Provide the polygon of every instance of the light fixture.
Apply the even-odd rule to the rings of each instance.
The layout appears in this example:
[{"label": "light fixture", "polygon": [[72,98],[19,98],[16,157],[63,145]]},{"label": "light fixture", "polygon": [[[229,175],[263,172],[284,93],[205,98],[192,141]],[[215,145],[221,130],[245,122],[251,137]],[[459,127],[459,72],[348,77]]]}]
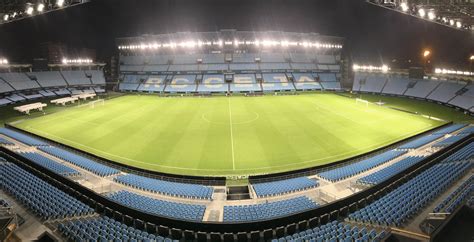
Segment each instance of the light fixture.
[{"label": "light fixture", "polygon": [[422,18],[424,18],[426,14],[425,10],[422,8],[421,7],[418,11],[419,16]]},{"label": "light fixture", "polygon": [[431,53],[431,51],[429,50],[424,50],[423,54],[423,58],[424,56],[425,58],[429,56]]},{"label": "light fixture", "polygon": [[58,7],[62,7],[64,4],[64,0],[57,0],[56,3],[56,4]]},{"label": "light fixture", "polygon": [[32,15],[34,10],[32,6],[28,6],[26,10],[26,12],[28,15]]},{"label": "light fixture", "polygon": [[462,23],[460,21],[456,21],[456,26],[457,28],[461,28],[462,27]]},{"label": "light fixture", "polygon": [[8,21],[9,17],[8,13],[7,15],[6,13],[3,18],[4,21]]},{"label": "light fixture", "polygon": [[406,2],[402,2],[400,5],[401,8],[403,12],[407,12],[409,8]]},{"label": "light fixture", "polygon": [[41,4],[38,4],[37,9],[38,12],[43,12],[44,10],[45,5],[43,3],[39,3]]},{"label": "light fixture", "polygon": [[435,13],[433,11],[429,11],[428,14],[428,19],[430,20],[434,20],[436,17]]},{"label": "light fixture", "polygon": [[470,61],[474,61],[474,55],[471,55],[469,59]]}]

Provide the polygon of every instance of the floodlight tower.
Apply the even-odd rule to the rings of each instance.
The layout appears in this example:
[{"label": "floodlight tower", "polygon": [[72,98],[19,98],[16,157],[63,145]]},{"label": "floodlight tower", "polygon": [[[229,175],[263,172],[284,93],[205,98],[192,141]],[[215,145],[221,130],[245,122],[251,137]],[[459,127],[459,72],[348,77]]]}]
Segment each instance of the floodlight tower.
[{"label": "floodlight tower", "polygon": [[429,57],[431,56],[431,50],[427,49],[425,49],[422,54],[423,65],[425,72],[427,68],[427,65],[430,61]]}]

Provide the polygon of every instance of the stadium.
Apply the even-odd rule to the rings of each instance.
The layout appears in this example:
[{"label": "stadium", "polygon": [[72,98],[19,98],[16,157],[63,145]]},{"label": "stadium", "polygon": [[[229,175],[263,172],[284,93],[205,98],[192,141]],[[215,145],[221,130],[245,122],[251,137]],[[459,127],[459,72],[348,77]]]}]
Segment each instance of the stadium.
[{"label": "stadium", "polygon": [[13,0],[0,4],[0,112],[0,240],[5,241],[405,241],[472,241],[474,237],[474,17],[472,1],[455,3],[414,1],[302,1],[296,4],[285,1],[171,1],[68,1],[58,0],[31,2]]}]

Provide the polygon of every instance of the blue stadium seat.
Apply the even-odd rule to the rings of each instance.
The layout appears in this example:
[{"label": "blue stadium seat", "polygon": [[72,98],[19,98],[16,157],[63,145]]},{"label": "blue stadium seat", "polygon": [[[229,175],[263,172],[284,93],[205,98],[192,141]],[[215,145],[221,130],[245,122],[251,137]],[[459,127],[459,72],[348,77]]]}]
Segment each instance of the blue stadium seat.
[{"label": "blue stadium seat", "polygon": [[94,213],[94,210],[85,204],[72,197],[55,187],[19,167],[14,164],[5,162],[0,164],[0,187],[6,192],[12,195],[17,200],[43,219],[55,219],[75,216],[86,215]]},{"label": "blue stadium seat", "polygon": [[253,205],[224,206],[224,221],[227,222],[252,221],[262,220],[274,218],[296,213],[315,208],[320,205],[314,202],[305,196],[284,200],[282,200],[273,202],[269,202]]},{"label": "blue stadium seat", "polygon": [[456,190],[452,192],[441,202],[433,209],[434,214],[435,213],[444,212],[451,213],[457,208],[474,195],[474,175],[472,175],[472,176],[461,184]]},{"label": "blue stadium seat", "polygon": [[399,149],[416,149],[434,141],[442,137],[444,135],[442,134],[434,134],[430,135],[427,135],[417,138],[414,140],[402,145],[397,148]]},{"label": "blue stadium seat", "polygon": [[159,193],[164,195],[198,199],[211,199],[212,197],[213,189],[210,187],[201,185],[180,183],[161,180],[131,174],[114,177],[114,181],[139,189]]},{"label": "blue stadium seat", "polygon": [[424,171],[404,184],[360,210],[349,214],[348,219],[357,222],[370,223],[383,226],[395,226],[400,227],[410,218],[416,215],[420,209],[424,207],[438,196],[474,165],[470,162],[452,162],[450,163],[443,163],[437,164]]},{"label": "blue stadium seat", "polygon": [[13,130],[5,128],[0,128],[0,134],[4,135],[21,142],[30,146],[43,146],[48,145],[48,144],[35,138],[33,138],[29,136]]},{"label": "blue stadium seat", "polygon": [[149,213],[168,217],[186,220],[197,221],[202,221],[206,207],[205,205],[188,204],[166,201],[161,200],[148,197],[140,195],[126,191],[120,191],[107,195],[108,198],[114,201],[129,207]]},{"label": "blue stadium seat", "polygon": [[382,182],[404,171],[424,159],[424,157],[422,156],[408,156],[397,162],[376,172],[370,174],[357,180],[357,183],[374,185]]},{"label": "blue stadium seat", "polygon": [[297,191],[305,190],[311,188],[316,187],[320,184],[317,180],[306,178],[308,177],[298,177],[300,178],[295,178],[277,181],[269,182],[254,184],[252,185],[258,197],[263,197],[279,195],[292,192]]},{"label": "blue stadium seat", "polygon": [[63,176],[75,176],[80,175],[80,173],[74,169],[59,163],[40,154],[32,152],[17,152],[18,154],[35,163],[45,168]]},{"label": "blue stadium seat", "polygon": [[84,157],[62,149],[57,147],[49,146],[43,146],[39,148],[40,150],[58,158],[62,159],[91,172],[100,176],[108,176],[116,174],[120,172],[119,170],[110,167],[96,162]]},{"label": "blue stadium seat", "polygon": [[373,168],[389,161],[407,152],[403,151],[390,150],[381,154],[347,165],[336,168],[323,172],[319,173],[318,175],[323,178],[334,182],[335,181],[341,180],[346,178],[363,172]]},{"label": "blue stadium seat", "polygon": [[168,238],[157,235],[147,233],[147,232],[128,226],[120,222],[105,216],[98,217],[93,217],[62,222],[58,224],[58,231],[66,238],[70,241],[123,241],[138,242],[136,241],[178,242],[177,240],[172,240]]}]

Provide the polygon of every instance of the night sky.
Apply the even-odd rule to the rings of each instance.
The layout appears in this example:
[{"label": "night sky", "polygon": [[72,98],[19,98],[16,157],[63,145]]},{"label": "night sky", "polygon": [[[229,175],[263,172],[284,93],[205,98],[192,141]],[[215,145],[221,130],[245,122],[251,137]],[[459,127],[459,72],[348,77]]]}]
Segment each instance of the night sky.
[{"label": "night sky", "polygon": [[47,41],[62,42],[73,47],[84,47],[96,49],[98,61],[107,61],[115,51],[115,37],[122,37],[188,31],[216,31],[220,29],[233,29],[249,31],[269,31],[313,32],[327,35],[340,36],[346,38],[345,44],[354,62],[376,64],[384,63],[394,66],[408,67],[407,60],[411,59],[414,66],[420,61],[421,52],[425,47],[433,51],[432,61],[435,66],[465,68],[469,67],[468,57],[474,53],[474,34],[456,30],[374,6],[359,0],[97,0],[83,5],[34,17],[8,24],[0,25],[0,55],[9,58],[11,62],[29,63],[35,57],[34,50],[39,43]]}]

